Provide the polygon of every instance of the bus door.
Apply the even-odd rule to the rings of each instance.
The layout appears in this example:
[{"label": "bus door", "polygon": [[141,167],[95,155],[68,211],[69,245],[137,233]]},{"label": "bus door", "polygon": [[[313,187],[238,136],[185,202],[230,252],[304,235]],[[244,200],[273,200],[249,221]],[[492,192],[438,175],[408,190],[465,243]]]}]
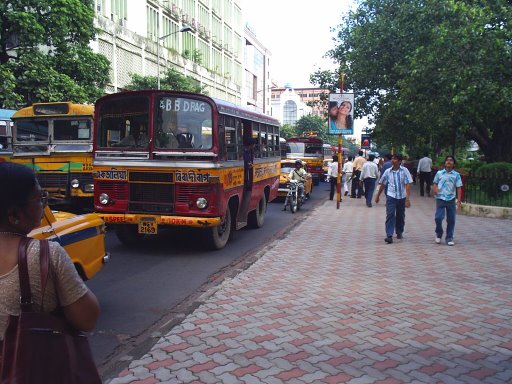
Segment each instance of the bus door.
[{"label": "bus door", "polygon": [[247,222],[247,217],[250,200],[252,195],[253,179],[254,152],[255,142],[252,136],[252,131],[250,122],[246,121],[242,121],[242,131],[243,153],[244,175],[244,185],[240,210],[237,221],[237,226],[243,227]]}]

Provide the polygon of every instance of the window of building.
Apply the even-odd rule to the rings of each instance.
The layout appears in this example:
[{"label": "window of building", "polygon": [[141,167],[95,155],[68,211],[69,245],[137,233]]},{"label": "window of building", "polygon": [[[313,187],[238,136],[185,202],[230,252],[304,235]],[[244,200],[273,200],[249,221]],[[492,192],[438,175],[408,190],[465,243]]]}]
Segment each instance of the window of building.
[{"label": "window of building", "polygon": [[232,22],[232,0],[224,0],[224,15],[223,19],[226,23],[231,24]]},{"label": "window of building", "polygon": [[286,101],[283,107],[283,124],[294,125],[296,124],[297,120],[297,105],[294,101],[290,100]]},{"label": "window of building", "polygon": [[112,21],[117,22],[122,19],[126,20],[127,18],[127,0],[111,0],[111,7]]},{"label": "window of building", "polygon": [[162,36],[170,35],[163,39],[163,45],[168,48],[178,51],[179,45],[179,34],[178,32],[180,28],[178,24],[163,14],[163,21]]},{"label": "window of building", "polygon": [[148,5],[147,8],[147,37],[153,41],[157,41],[158,37],[158,11],[154,8]]}]

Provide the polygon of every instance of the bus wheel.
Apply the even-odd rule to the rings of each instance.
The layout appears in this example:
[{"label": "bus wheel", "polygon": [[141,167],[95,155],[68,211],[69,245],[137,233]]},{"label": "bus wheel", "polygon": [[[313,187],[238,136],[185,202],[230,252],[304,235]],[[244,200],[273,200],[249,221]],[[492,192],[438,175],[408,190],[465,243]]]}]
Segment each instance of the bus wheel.
[{"label": "bus wheel", "polygon": [[126,245],[131,246],[139,244],[144,237],[144,234],[139,234],[137,229],[137,225],[124,224],[126,225],[116,225],[115,231],[116,235],[120,242]]},{"label": "bus wheel", "polygon": [[210,249],[218,250],[224,248],[228,241],[230,236],[232,224],[231,212],[229,206],[228,206],[225,213],[224,218],[219,226],[206,229],[206,239]]},{"label": "bus wheel", "polygon": [[267,204],[265,196],[262,196],[255,210],[249,213],[248,222],[249,226],[252,228],[260,228],[263,226],[265,219],[265,215],[267,207]]}]

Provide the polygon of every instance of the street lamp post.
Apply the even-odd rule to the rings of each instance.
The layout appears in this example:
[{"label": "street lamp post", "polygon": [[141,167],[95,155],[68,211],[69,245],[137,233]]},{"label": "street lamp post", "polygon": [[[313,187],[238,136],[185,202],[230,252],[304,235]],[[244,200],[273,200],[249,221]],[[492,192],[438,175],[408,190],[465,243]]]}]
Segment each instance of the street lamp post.
[{"label": "street lamp post", "polygon": [[160,41],[172,35],[179,33],[192,31],[191,27],[187,25],[183,25],[182,28],[177,31],[168,34],[160,37],[157,40],[157,89],[160,90]]}]

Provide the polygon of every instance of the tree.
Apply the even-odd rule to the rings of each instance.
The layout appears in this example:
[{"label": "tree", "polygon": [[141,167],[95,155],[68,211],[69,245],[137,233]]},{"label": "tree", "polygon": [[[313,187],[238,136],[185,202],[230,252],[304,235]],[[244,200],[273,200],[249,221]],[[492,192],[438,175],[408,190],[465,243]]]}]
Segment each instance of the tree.
[{"label": "tree", "polygon": [[301,117],[296,124],[296,132],[298,136],[302,136],[306,132],[316,132],[318,137],[325,141],[329,141],[331,138],[327,132],[327,125],[325,119],[321,118],[322,117],[316,116],[307,115]]},{"label": "tree", "polygon": [[41,101],[71,101],[81,103],[93,102],[104,93],[104,89],[109,80],[109,61],[102,55],[92,52],[89,43],[95,37],[93,0],[7,0],[0,3],[0,74],[3,82],[0,86],[0,106],[7,108],[15,108]]},{"label": "tree", "polygon": [[348,14],[338,30],[336,45],[327,55],[341,63],[341,68],[347,73],[346,82],[348,87],[356,90],[357,116],[368,115],[375,124],[372,136],[374,141],[396,147],[404,145],[420,148],[430,147],[437,152],[450,147],[465,146],[468,140],[475,140],[489,161],[512,161],[512,109],[509,104],[512,97],[512,8],[508,0],[474,2],[455,0],[434,0],[402,2],[391,0],[365,0],[360,2],[357,10]]},{"label": "tree", "polygon": [[280,137],[287,139],[288,138],[297,136],[297,132],[294,125],[285,124],[280,127]]},{"label": "tree", "polygon": [[[190,76],[185,76],[173,68],[169,68],[160,80],[161,85],[161,89],[165,89],[179,91],[185,91],[205,94],[206,92],[204,88],[197,80]],[[131,90],[156,89],[158,80],[156,76],[141,76],[137,74],[131,74],[131,82],[126,87],[126,89]]]}]

